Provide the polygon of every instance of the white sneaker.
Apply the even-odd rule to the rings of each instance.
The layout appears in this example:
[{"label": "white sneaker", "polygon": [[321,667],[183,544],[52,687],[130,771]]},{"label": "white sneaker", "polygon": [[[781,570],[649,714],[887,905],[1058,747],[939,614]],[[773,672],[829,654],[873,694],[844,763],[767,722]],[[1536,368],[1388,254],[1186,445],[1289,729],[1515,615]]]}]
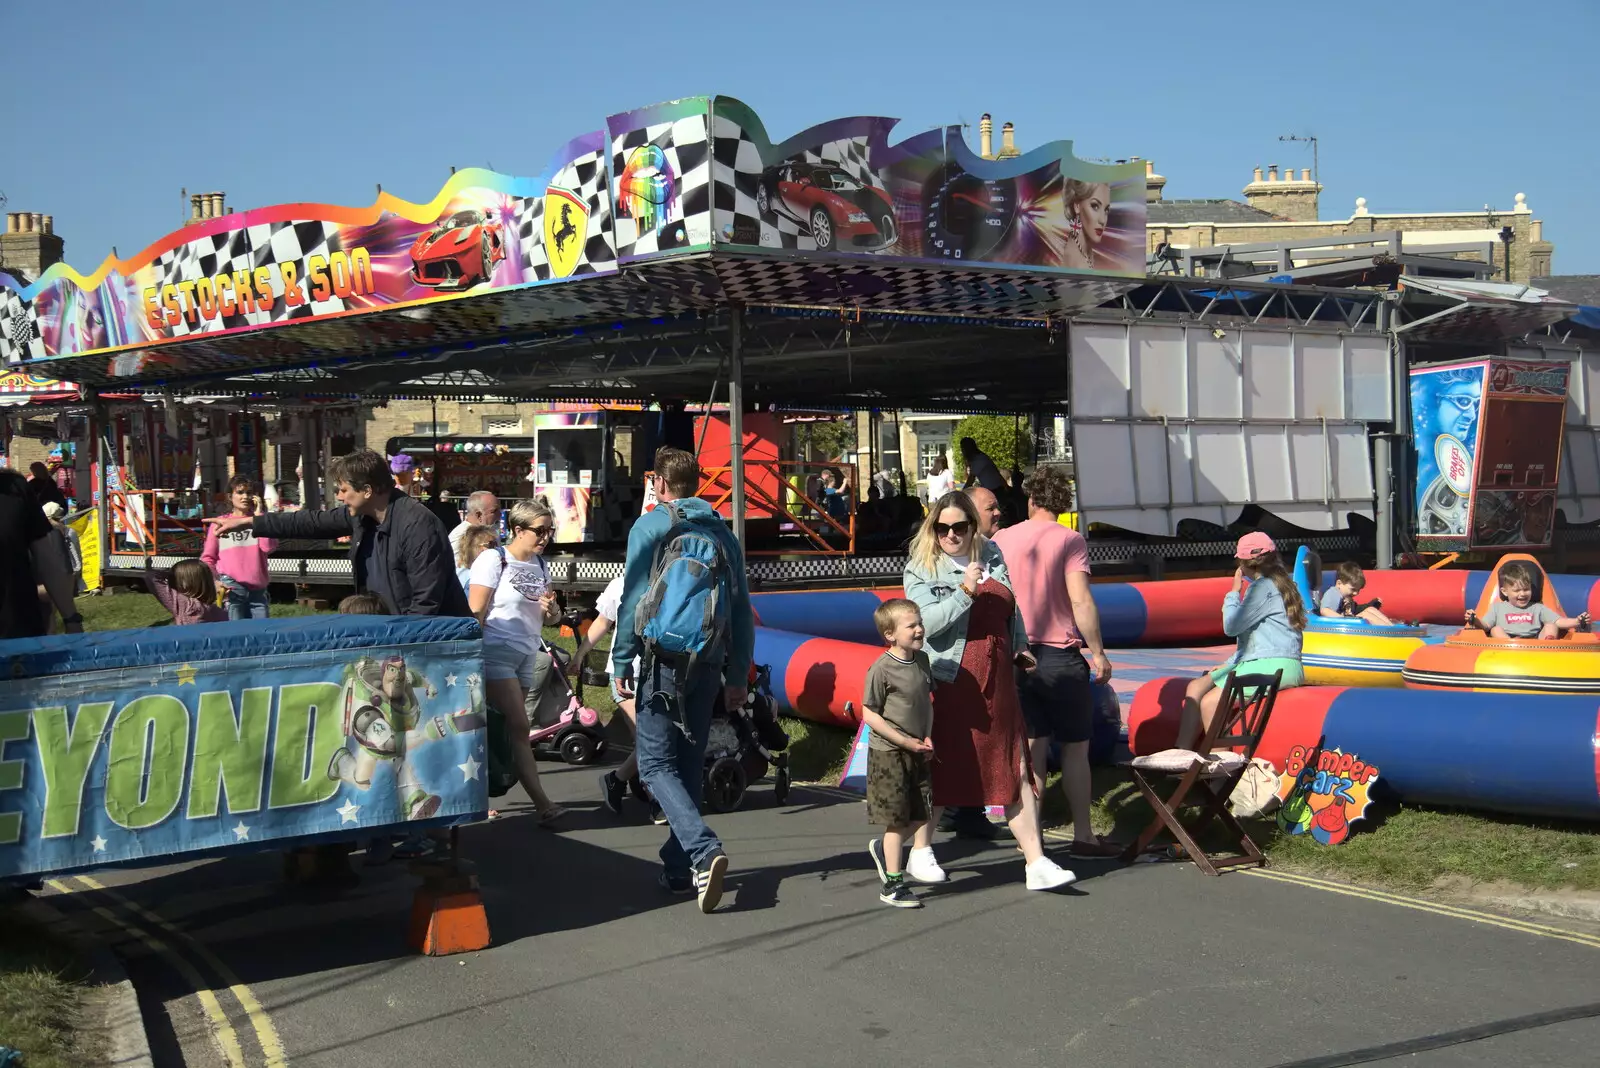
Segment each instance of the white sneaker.
[{"label": "white sneaker", "polygon": [[1026,865],[1026,886],[1028,890],[1051,890],[1067,886],[1075,882],[1077,876],[1071,871],[1063,868],[1047,857],[1042,857]]},{"label": "white sneaker", "polygon": [[905,866],[905,875],[913,881],[922,884],[940,884],[948,881],[948,875],[939,865],[930,846],[910,849]]}]

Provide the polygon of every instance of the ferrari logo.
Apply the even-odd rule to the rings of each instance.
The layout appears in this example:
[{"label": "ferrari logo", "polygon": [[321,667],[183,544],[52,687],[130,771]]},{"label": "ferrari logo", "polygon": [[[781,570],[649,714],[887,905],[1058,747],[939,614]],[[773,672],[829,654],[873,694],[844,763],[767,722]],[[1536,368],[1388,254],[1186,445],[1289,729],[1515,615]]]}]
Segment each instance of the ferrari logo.
[{"label": "ferrari logo", "polygon": [[543,237],[552,276],[556,278],[567,278],[577,267],[586,244],[589,209],[585,201],[575,192],[551,185],[545,194],[543,210]]}]

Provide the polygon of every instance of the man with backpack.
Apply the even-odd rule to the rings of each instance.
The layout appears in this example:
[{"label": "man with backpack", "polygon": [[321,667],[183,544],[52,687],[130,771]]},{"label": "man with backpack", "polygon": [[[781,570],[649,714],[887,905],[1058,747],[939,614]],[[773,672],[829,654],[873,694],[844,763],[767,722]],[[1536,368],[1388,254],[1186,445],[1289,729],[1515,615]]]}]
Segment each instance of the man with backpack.
[{"label": "man with backpack", "polygon": [[[629,538],[618,626],[611,653],[615,695],[620,699],[636,697],[636,751],[641,779],[666,816],[671,831],[660,853],[664,869],[658,881],[666,891],[677,894],[697,893],[701,912],[711,913],[719,902],[728,862],[721,843],[700,816],[705,753],[714,705],[719,689],[730,709],[744,705],[755,635],[742,550],[721,516],[697,494],[700,470],[693,454],[667,446],[656,453],[652,486],[659,504],[634,524]],[[634,656],[642,657],[638,679],[634,677]]]}]

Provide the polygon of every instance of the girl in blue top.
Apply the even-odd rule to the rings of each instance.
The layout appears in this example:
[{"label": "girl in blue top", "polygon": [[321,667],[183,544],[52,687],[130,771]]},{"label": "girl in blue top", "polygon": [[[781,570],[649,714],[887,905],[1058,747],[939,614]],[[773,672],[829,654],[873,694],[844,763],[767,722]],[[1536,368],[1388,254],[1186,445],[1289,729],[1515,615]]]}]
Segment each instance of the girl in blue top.
[{"label": "girl in blue top", "polygon": [[1280,688],[1299,686],[1305,682],[1301,663],[1302,635],[1307,619],[1304,603],[1270,536],[1255,531],[1239,539],[1235,556],[1240,562],[1222,608],[1224,634],[1238,639],[1235,653],[1223,664],[1188,684],[1177,737],[1178,748],[1193,748],[1212,721],[1221,698],[1220,685],[1230,672],[1271,675],[1282,669]]}]

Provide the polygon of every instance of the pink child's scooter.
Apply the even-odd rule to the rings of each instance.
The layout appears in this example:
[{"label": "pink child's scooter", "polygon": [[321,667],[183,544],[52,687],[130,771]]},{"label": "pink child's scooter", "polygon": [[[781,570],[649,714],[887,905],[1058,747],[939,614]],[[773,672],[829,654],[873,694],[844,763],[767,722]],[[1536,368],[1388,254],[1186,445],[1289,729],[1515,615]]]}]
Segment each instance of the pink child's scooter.
[{"label": "pink child's scooter", "polygon": [[588,765],[604,753],[608,741],[606,731],[597,712],[583,703],[579,695],[568,684],[566,677],[568,654],[544,642],[543,647],[552,660],[552,667],[541,691],[528,693],[526,704],[530,725],[529,741],[537,754],[558,756],[571,765]]}]

